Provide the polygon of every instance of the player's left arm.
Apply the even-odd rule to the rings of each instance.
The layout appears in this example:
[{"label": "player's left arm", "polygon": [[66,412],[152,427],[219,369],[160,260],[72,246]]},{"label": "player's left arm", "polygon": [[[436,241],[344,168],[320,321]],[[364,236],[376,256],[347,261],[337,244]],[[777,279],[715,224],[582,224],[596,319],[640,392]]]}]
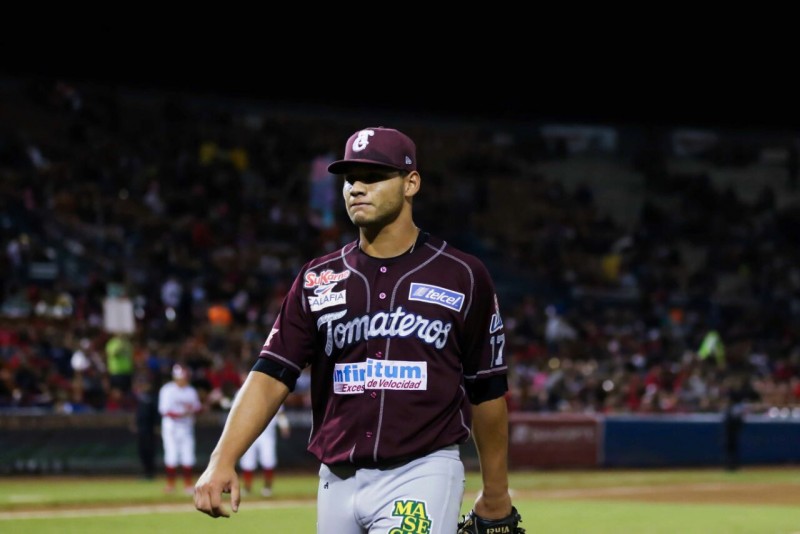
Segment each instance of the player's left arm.
[{"label": "player's left arm", "polygon": [[508,390],[505,350],[505,334],[498,299],[492,278],[484,265],[478,262],[473,267],[475,285],[471,294],[473,299],[465,323],[464,358],[465,386],[472,409],[472,432],[480,463],[483,488],[473,506],[474,512],[485,519],[501,519],[511,514],[512,504],[508,489],[508,412],[505,395]]},{"label": "player's left arm", "polygon": [[504,395],[473,406],[473,437],[478,454],[483,486],[483,490],[474,503],[473,510],[480,516],[487,519],[499,519],[505,517],[511,512],[512,504],[508,489],[508,414],[506,401]]}]

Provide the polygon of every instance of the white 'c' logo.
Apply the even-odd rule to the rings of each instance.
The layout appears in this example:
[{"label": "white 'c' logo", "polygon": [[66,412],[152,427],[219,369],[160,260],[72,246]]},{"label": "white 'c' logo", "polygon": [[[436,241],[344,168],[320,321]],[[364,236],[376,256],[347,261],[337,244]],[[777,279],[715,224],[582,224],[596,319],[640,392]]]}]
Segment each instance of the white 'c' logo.
[{"label": "white 'c' logo", "polygon": [[359,152],[367,148],[369,141],[369,137],[374,135],[374,130],[363,130],[358,133],[356,138],[353,143],[353,152]]}]

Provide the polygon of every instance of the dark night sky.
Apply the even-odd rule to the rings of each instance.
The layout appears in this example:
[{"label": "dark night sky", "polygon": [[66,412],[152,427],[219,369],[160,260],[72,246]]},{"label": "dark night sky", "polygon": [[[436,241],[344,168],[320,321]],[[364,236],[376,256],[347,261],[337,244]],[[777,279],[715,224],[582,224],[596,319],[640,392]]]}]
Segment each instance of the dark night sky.
[{"label": "dark night sky", "polygon": [[539,80],[525,74],[510,75],[502,71],[493,71],[470,77],[421,72],[410,78],[349,75],[318,71],[204,68],[175,66],[136,69],[106,64],[102,66],[43,67],[6,70],[5,75],[17,77],[55,77],[73,81],[123,85],[128,87],[174,91],[238,98],[258,99],[278,103],[322,105],[347,109],[401,112],[447,118],[523,121],[532,120],[562,120],[568,122],[604,124],[650,124],[659,126],[720,127],[737,129],[775,129],[800,131],[800,97],[772,85],[744,86],[722,80],[701,83],[687,76],[685,81],[675,74],[669,83],[660,80],[617,77],[614,85],[601,83],[603,78],[557,77]]}]

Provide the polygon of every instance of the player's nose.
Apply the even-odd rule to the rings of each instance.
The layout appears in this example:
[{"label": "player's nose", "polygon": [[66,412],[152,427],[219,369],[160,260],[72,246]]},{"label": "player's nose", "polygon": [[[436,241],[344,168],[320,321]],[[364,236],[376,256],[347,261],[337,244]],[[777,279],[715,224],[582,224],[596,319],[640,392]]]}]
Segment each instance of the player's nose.
[{"label": "player's nose", "polygon": [[353,180],[350,184],[348,191],[349,195],[360,195],[365,193],[367,188],[365,182],[358,180]]}]

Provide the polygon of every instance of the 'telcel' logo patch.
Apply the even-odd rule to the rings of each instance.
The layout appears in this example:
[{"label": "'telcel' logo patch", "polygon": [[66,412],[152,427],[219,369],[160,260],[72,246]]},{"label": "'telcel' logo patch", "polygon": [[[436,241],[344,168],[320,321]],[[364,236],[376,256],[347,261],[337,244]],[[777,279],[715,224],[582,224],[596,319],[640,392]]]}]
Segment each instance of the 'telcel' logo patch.
[{"label": "'telcel' logo patch", "polygon": [[418,283],[413,283],[410,285],[409,300],[426,302],[442,306],[456,311],[460,311],[463,305],[464,299],[464,294],[434,285]]}]

